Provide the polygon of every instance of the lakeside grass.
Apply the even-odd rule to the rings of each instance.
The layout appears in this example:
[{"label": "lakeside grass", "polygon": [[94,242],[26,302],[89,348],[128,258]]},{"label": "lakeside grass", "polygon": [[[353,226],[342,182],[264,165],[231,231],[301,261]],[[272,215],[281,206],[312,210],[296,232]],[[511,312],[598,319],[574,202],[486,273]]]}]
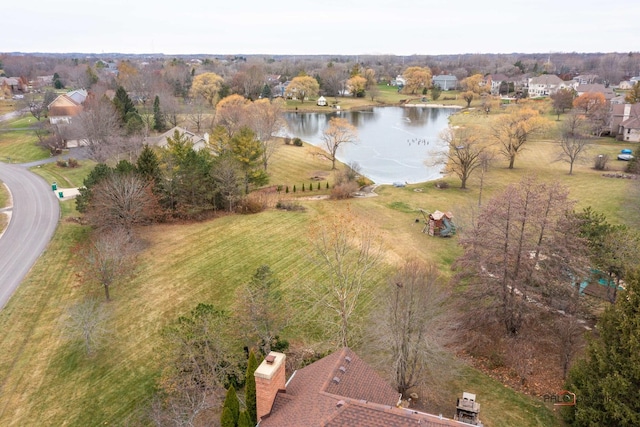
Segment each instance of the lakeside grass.
[{"label": "lakeside grass", "polygon": [[[290,298],[303,291],[302,284],[315,281],[320,275],[307,255],[310,249],[307,235],[310,226],[348,209],[359,218],[376,223],[385,241],[385,262],[390,266],[412,257],[435,261],[448,276],[450,265],[460,252],[456,239],[440,239],[423,234],[420,209],[452,211],[461,228],[478,203],[478,177],[471,179],[468,190],[460,190],[458,179],[445,177],[452,187],[441,191],[431,182],[399,188],[383,186],[377,188],[378,196],[337,202],[304,200],[305,196],[317,195],[322,192],[288,194],[308,208],[306,212],[265,211],[259,214],[226,216],[205,222],[186,224],[163,224],[139,230],[147,248],[141,253],[134,278],[112,289],[113,302],[109,303],[111,336],[104,349],[91,358],[85,357],[81,347],[65,338],[61,325],[69,307],[90,294],[102,298],[102,290],[84,283],[78,267],[79,255],[69,250],[87,237],[88,229],[68,219],[77,215],[74,201],[62,202],[62,220],[50,245],[0,315],[0,327],[4,333],[0,338],[0,425],[70,425],[124,424],[128,416],[138,413],[153,391],[161,362],[159,334],[162,327],[202,302],[224,307],[231,302],[236,288],[248,280],[259,265],[268,264],[282,282],[283,289]],[[529,173],[535,173],[542,179],[557,180],[568,185],[579,207],[592,206],[595,210],[606,213],[610,222],[625,223],[635,220],[620,209],[621,204],[628,202],[630,181],[603,177],[588,164],[576,166],[574,176],[568,176],[568,165],[552,162],[556,151],[552,141],[532,141],[516,162],[516,169],[508,170],[503,159],[496,160],[485,177],[484,200]],[[560,425],[549,409],[536,400],[515,392],[474,369],[466,368],[464,376],[454,382],[446,393],[452,405],[462,390],[476,392],[483,408],[481,418],[489,426],[545,426]],[[282,145],[274,156],[270,169],[272,184],[301,185],[321,171],[333,182],[330,162],[317,155],[317,148],[306,144],[302,147]],[[77,184],[91,167],[83,162],[81,170],[58,170],[52,165],[37,169],[46,179]],[[305,319],[295,318],[286,336],[300,343],[316,341],[314,331],[296,327],[305,324]],[[595,148],[613,153],[619,151],[618,146],[604,139]],[[382,271],[378,280],[384,282]]]}]

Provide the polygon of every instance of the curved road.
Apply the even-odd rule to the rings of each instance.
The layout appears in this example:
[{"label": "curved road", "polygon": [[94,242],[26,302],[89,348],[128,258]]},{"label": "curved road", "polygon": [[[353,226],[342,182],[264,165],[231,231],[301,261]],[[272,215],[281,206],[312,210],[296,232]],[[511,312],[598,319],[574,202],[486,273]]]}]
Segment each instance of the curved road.
[{"label": "curved road", "polygon": [[41,177],[27,170],[27,165],[19,165],[0,163],[0,181],[4,182],[10,190],[13,202],[13,206],[11,210],[11,220],[0,241],[0,310],[5,304],[47,246],[57,226],[60,216],[60,208],[58,200],[47,182]]}]

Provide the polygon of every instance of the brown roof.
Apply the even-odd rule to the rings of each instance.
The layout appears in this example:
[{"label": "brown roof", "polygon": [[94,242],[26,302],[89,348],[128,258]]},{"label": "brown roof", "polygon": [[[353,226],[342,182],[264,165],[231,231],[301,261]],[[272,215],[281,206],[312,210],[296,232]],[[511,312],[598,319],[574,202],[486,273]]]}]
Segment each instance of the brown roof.
[{"label": "brown roof", "polygon": [[49,107],[48,114],[50,117],[71,116],[76,116],[82,112],[82,106],[77,105],[75,106],[53,106]]},{"label": "brown roof", "polygon": [[396,407],[401,395],[377,374],[371,367],[348,348],[344,348],[294,373],[287,383],[286,390],[277,394],[270,414],[262,418],[260,427],[295,427],[299,426],[312,427],[354,427],[365,426],[370,427],[403,426],[464,426],[465,424],[412,410]]}]

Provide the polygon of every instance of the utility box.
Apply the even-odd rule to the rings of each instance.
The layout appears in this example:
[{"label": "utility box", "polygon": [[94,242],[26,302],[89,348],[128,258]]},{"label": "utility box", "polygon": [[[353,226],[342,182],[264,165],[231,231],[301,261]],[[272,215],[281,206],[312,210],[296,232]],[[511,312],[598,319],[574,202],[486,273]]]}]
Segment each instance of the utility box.
[{"label": "utility box", "polygon": [[54,181],[51,186],[52,190],[52,191],[56,191],[57,189],[57,182]]}]

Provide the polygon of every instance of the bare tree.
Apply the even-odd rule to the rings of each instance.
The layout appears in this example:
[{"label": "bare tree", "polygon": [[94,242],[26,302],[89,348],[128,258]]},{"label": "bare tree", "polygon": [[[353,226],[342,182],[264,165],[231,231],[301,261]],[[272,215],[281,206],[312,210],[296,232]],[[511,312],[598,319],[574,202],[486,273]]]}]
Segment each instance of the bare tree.
[{"label": "bare tree", "polygon": [[408,392],[415,387],[427,384],[435,377],[440,376],[448,358],[443,347],[453,341],[455,325],[448,313],[446,303],[449,295],[437,267],[414,259],[407,262],[390,278],[389,283],[382,295],[382,310],[376,310],[372,322],[375,327],[375,339],[379,343],[381,354],[386,354],[387,366],[393,369],[394,382],[399,393],[406,397]]},{"label": "bare tree", "polygon": [[115,228],[122,228],[129,234],[134,226],[151,222],[157,214],[158,208],[158,202],[152,191],[152,184],[134,173],[113,173],[103,180],[92,189],[89,207],[86,214],[89,222],[101,231]]},{"label": "bare tree", "polygon": [[271,350],[271,346],[278,338],[279,334],[286,324],[287,313],[282,294],[279,289],[280,282],[274,275],[269,266],[265,265],[258,268],[250,281],[239,288],[236,294],[236,317],[241,328],[253,341],[251,345],[258,345],[264,355],[268,355]]},{"label": "bare tree", "polygon": [[333,334],[337,346],[341,347],[348,346],[354,337],[354,319],[364,300],[369,296],[372,283],[371,271],[378,264],[382,254],[381,241],[374,231],[373,226],[364,222],[357,222],[351,211],[344,214],[338,214],[329,222],[311,229],[311,239],[316,260],[325,275],[325,279],[309,287],[309,293],[317,304],[325,309],[328,317],[328,331]]},{"label": "bare tree", "polygon": [[225,393],[225,383],[241,381],[244,375],[240,367],[240,352],[234,352],[237,344],[228,332],[233,330],[231,319],[222,312],[209,305],[200,304],[188,315],[182,316],[162,331],[164,358],[167,362],[159,384],[162,390],[154,406],[153,417],[159,425],[193,426],[198,424],[197,419],[203,412],[220,406]]},{"label": "bare tree", "polygon": [[556,160],[567,162],[570,166],[569,175],[572,175],[574,164],[586,158],[588,153],[588,149],[591,144],[591,139],[588,133],[588,125],[582,115],[572,112],[563,123],[561,136],[558,142],[561,150]]},{"label": "bare tree", "polygon": [[123,280],[131,274],[133,260],[135,252],[135,247],[128,233],[124,229],[117,228],[109,232],[100,233],[92,239],[84,255],[85,267],[88,277],[104,288],[106,301],[110,301],[110,287]]},{"label": "bare tree", "polygon": [[121,135],[120,121],[117,113],[111,102],[107,98],[102,98],[98,100],[88,100],[83,111],[73,123],[74,128],[80,139],[84,140],[87,144],[90,157],[97,162],[103,162],[115,155],[119,150]]},{"label": "bare tree", "polygon": [[441,132],[440,139],[446,143],[445,150],[435,154],[431,163],[445,165],[445,171],[455,173],[461,180],[461,189],[466,189],[466,183],[471,174],[478,168],[482,166],[483,153],[489,148],[481,142],[481,135],[477,129],[471,128],[458,128],[454,129],[450,127]]},{"label": "bare tree", "polygon": [[263,147],[262,157],[262,161],[265,172],[268,167],[269,161],[280,145],[278,139],[274,137],[286,125],[282,115],[282,108],[280,100],[272,101],[265,99],[260,99],[249,105],[248,110],[249,120],[250,126]]},{"label": "bare tree", "polygon": [[335,117],[330,119],[329,124],[323,132],[322,139],[325,148],[327,152],[326,157],[332,161],[332,169],[336,169],[335,165],[337,152],[340,147],[345,144],[355,142],[358,138],[357,133],[357,129],[344,118]]},{"label": "bare tree", "polygon": [[508,335],[516,336],[523,325],[532,300],[549,305],[548,295],[554,294],[553,287],[572,287],[575,278],[584,277],[585,253],[583,240],[578,237],[578,225],[571,214],[573,203],[568,198],[568,190],[557,183],[548,184],[527,176],[518,185],[512,184],[505,191],[494,198],[483,208],[475,223],[463,236],[461,243],[465,253],[455,262],[461,277],[469,281],[466,298],[476,300],[474,306],[478,311],[475,321],[483,317],[491,322],[500,321]]},{"label": "bare tree", "polygon": [[87,355],[91,355],[101,344],[109,332],[106,326],[108,318],[108,313],[106,309],[100,302],[95,299],[87,299],[83,301],[75,304],[69,308],[64,327],[66,334],[73,339],[78,339],[82,341]]},{"label": "bare tree", "polygon": [[196,128],[196,132],[200,134],[202,127],[210,127],[212,123],[212,112],[207,111],[203,102],[201,98],[195,98],[191,104],[188,109],[187,116],[189,122],[193,124]]}]

